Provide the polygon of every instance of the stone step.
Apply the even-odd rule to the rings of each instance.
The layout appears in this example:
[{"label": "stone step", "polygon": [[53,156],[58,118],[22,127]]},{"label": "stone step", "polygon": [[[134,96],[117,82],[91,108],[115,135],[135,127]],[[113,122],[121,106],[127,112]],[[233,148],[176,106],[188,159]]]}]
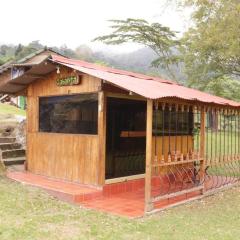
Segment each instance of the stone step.
[{"label": "stone step", "polygon": [[0,137],[0,143],[13,143],[17,140],[16,139],[15,137]]},{"label": "stone step", "polygon": [[5,159],[2,160],[5,166],[18,165],[24,164],[24,163],[26,159],[25,157],[17,157],[13,158],[9,158]]},{"label": "stone step", "polygon": [[25,156],[25,150],[23,149],[14,149],[12,150],[8,150],[2,151],[2,158],[3,160],[6,159],[10,158],[23,157]]},{"label": "stone step", "polygon": [[7,150],[20,149],[21,148],[21,144],[17,143],[0,143],[0,150],[5,151],[3,150]]}]

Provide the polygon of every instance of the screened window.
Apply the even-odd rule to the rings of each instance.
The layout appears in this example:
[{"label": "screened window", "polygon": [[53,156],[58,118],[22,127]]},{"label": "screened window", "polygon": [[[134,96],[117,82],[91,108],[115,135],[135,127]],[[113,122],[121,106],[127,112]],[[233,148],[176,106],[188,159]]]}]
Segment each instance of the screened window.
[{"label": "screened window", "polygon": [[178,111],[176,112],[173,108],[170,112],[167,106],[164,111],[160,110],[154,110],[153,115],[153,134],[162,135],[192,135],[193,129],[193,114],[191,110],[189,112],[185,111],[181,112],[182,111]]},{"label": "screened window", "polygon": [[61,133],[84,134],[97,134],[98,105],[97,94],[80,94],[76,95],[71,95],[51,97],[41,97],[39,100],[39,131],[42,132]]}]

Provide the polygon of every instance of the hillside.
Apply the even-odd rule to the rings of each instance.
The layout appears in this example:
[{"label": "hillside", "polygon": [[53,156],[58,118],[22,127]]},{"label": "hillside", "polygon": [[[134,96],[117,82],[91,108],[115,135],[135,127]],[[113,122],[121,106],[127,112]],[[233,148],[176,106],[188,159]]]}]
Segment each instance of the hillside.
[{"label": "hillside", "polygon": [[[182,82],[184,82],[186,78],[182,72],[182,66],[172,66],[171,70],[177,79],[173,79],[165,69],[161,68],[155,68],[151,66],[151,62],[157,58],[157,56],[154,51],[149,48],[145,47],[139,49],[135,51],[127,53],[118,53],[110,52],[106,49],[102,49],[101,51],[92,49],[87,45],[81,45],[75,49],[70,49],[66,45],[59,47],[50,47],[54,50],[65,56],[69,57],[83,60],[96,63],[107,65],[113,67],[127,70],[131,71],[138,72],[161,77],[174,80],[179,80]],[[15,46],[13,45],[0,45],[0,65],[7,61],[12,60],[18,60],[25,57],[31,53],[45,47],[37,41],[34,41],[26,46],[20,44]]]},{"label": "hillside", "polygon": [[145,47],[143,47],[138,50],[128,53],[120,54],[116,54],[105,52],[107,51],[95,52],[93,53],[95,58],[96,59],[106,63],[111,66],[114,67],[131,71],[139,72],[144,73],[150,75],[158,76],[169,79],[176,80],[183,82],[184,82],[186,78],[182,71],[182,66],[171,66],[171,70],[174,74],[176,77],[176,79],[172,79],[170,75],[165,69],[161,68],[156,68],[151,66],[151,62],[157,58],[157,56],[154,51],[149,48]]},{"label": "hillside", "polygon": [[25,111],[14,106],[13,106],[6,104],[0,103],[0,115],[14,115],[25,116],[26,114],[26,112]]}]

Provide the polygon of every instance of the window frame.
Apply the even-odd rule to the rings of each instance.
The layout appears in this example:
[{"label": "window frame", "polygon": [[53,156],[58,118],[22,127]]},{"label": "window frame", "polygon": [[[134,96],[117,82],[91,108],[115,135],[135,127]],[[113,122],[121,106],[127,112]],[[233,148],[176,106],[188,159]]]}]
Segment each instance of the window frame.
[{"label": "window frame", "polygon": [[[98,136],[99,132],[99,92],[97,91],[93,91],[95,92],[87,92],[75,93],[57,94],[45,95],[41,95],[37,97],[37,132],[40,134],[57,134],[68,135],[77,136],[75,135],[84,136],[90,136],[95,137],[93,136]],[[97,130],[96,133],[93,134],[89,133],[78,133],[54,132],[41,131],[40,128],[40,99],[42,98],[61,97],[67,96],[86,95],[94,95],[92,94],[96,94],[97,104],[97,120],[96,125]]]}]

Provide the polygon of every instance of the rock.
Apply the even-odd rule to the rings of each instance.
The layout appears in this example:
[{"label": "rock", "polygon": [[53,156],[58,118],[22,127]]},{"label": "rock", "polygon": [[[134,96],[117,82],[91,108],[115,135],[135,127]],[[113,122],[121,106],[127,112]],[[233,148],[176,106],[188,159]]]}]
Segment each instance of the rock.
[{"label": "rock", "polygon": [[16,137],[16,142],[21,144],[23,149],[25,149],[26,145],[26,121],[25,119],[23,120],[17,124],[13,132],[13,136]]},{"label": "rock", "polygon": [[3,130],[2,135],[3,137],[7,137],[12,136],[12,135],[14,131],[14,127],[12,126],[6,126]]}]

